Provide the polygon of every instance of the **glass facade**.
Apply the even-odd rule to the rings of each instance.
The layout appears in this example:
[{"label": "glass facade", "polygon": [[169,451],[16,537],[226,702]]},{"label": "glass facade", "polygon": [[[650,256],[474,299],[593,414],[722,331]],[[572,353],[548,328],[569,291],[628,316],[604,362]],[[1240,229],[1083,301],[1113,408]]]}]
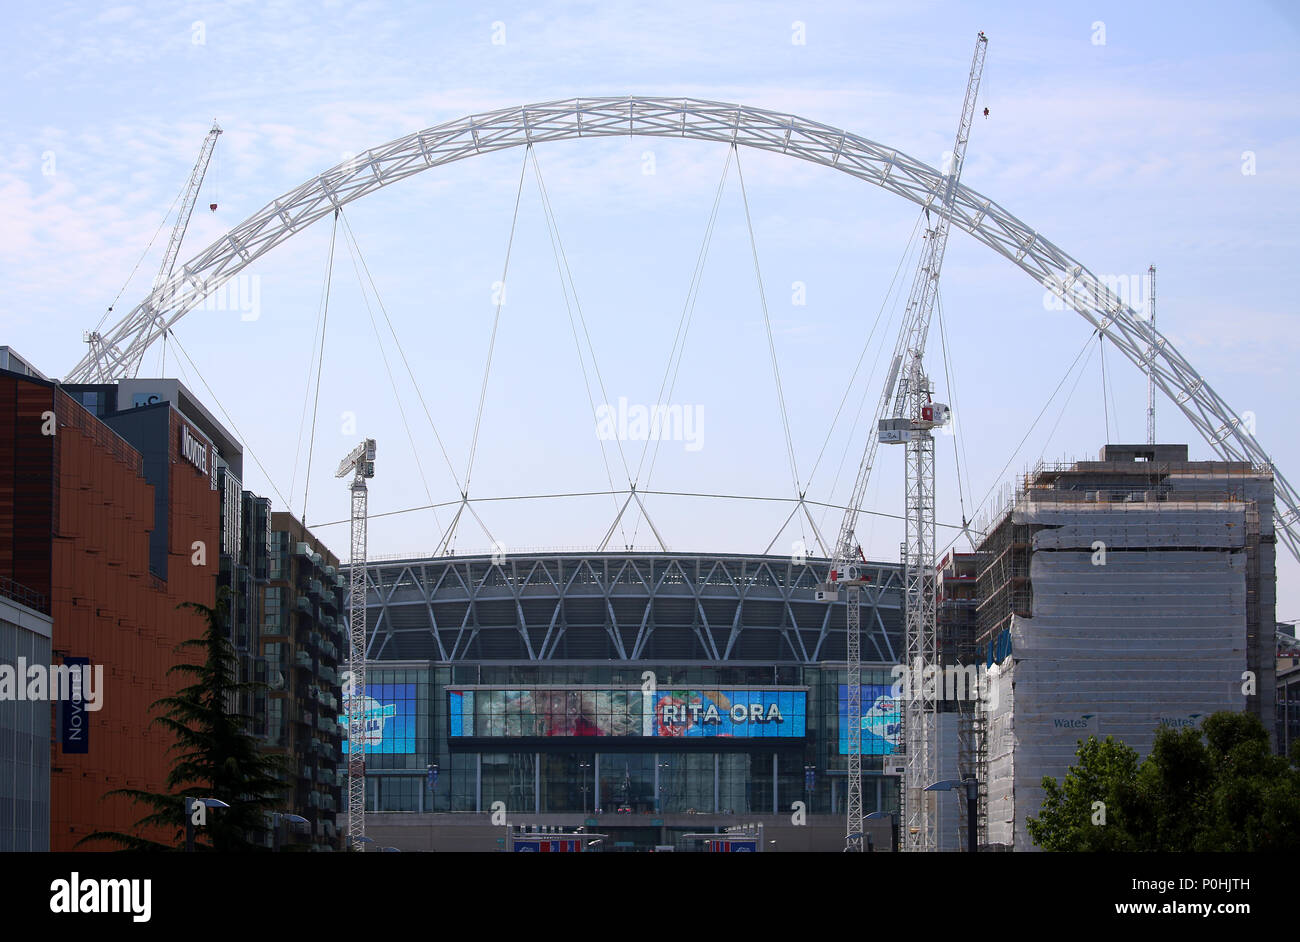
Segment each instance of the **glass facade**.
[{"label": "glass facade", "polygon": [[[845,671],[837,665],[744,666],[461,664],[370,662],[367,671],[367,802],[373,812],[489,812],[497,801],[510,813],[569,814],[732,814],[788,812],[794,801],[805,801],[809,814],[844,814],[846,757],[842,748]],[[865,748],[872,717],[864,715],[864,811],[897,808],[897,778],[883,774],[891,761],[888,747]],[[887,666],[863,669],[863,683],[886,693],[892,678]],[[642,690],[646,670],[657,678],[654,695]],[[864,714],[876,701],[864,691]]]},{"label": "glass facade", "polygon": [[[0,713],[0,851],[48,851],[50,830],[51,716],[50,702],[43,700],[12,700],[3,703]],[[27,664],[51,665],[51,640],[49,635],[29,630],[18,623],[39,621],[47,632],[51,630],[50,619],[31,610],[11,605],[7,599],[0,599],[0,663],[14,673],[21,660]],[[65,704],[58,703],[59,711],[67,708]]]}]

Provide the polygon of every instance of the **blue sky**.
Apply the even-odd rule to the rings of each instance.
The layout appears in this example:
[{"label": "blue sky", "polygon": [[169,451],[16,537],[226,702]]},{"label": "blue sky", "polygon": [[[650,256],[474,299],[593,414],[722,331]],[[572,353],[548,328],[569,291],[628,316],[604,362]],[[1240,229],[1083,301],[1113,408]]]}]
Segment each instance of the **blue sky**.
[{"label": "blue sky", "polygon": [[[974,127],[962,182],[996,200],[1099,274],[1134,277],[1159,266],[1158,326],[1236,411],[1253,413],[1258,438],[1293,481],[1300,481],[1300,447],[1294,439],[1295,292],[1300,18],[1287,4],[1015,4],[875,3],[307,4],[252,2],[225,4],[52,4],[11,10],[0,62],[6,120],[0,131],[0,271],[7,287],[2,337],[51,375],[64,375],[84,352],[80,339],[119,294],[122,313],[148,292],[167,230],[129,278],[182,184],[214,117],[224,129],[180,257],[184,261],[266,203],[355,152],[470,113],[565,97],[632,94],[700,97],[784,111],[846,129],[937,166],[952,140],[976,31],[991,37],[981,99],[991,112]],[[448,468],[389,339],[394,395],[352,262],[338,242],[306,515],[310,525],[344,518],[348,492],[332,470],[360,436],[380,440],[373,513],[454,499],[468,458],[523,153],[514,149],[418,175],[350,205],[345,212],[455,469]],[[890,278],[909,284],[915,207],[854,179],[772,154],[740,153],[800,479],[814,500],[843,502],[856,469],[864,433],[850,421],[866,394],[864,426],[883,376],[850,378],[877,311],[898,318]],[[961,476],[949,436],[939,439],[939,521],[951,523],[1034,461],[1092,457],[1103,443],[1144,437],[1145,380],[1112,349],[1106,354],[1107,404],[1096,342],[1020,450],[1015,448],[1090,335],[1082,317],[1045,308],[1042,287],[959,231],[950,240],[942,295],[956,395],[946,388],[940,345],[931,343],[931,373],[957,413]],[[609,400],[655,403],[727,153],[720,144],[652,139],[560,142],[535,148]],[[532,169],[526,175],[471,487],[474,498],[610,489]],[[700,447],[665,441],[645,489],[786,497],[794,495],[741,194],[733,168],[724,192],[671,402],[697,411]],[[322,222],[256,262],[257,320],[229,311],[195,311],[179,324],[179,338],[269,476],[246,457],[246,486],[303,513],[308,436],[298,437],[331,232]],[[788,504],[648,497],[650,517],[673,550],[782,552],[811,533],[794,525],[778,535]],[[512,548],[596,545],[612,522],[620,500],[607,496],[477,506],[493,538]],[[371,554],[431,552],[453,513],[445,509],[375,519]],[[902,501],[901,454],[885,451],[877,463],[866,509],[898,514]],[[871,557],[895,560],[902,529],[889,518],[864,518],[858,533]],[[1194,457],[1210,456],[1169,402],[1157,403],[1161,441],[1190,441]],[[1279,618],[1300,618],[1295,562],[1279,562]],[[468,519],[454,542],[464,552],[489,548],[490,536]],[[652,546],[654,537],[634,513],[613,542]],[[894,335],[883,327],[867,349],[867,369]],[[318,531],[346,557],[346,527]],[[604,445],[617,489],[627,487],[614,448]],[[814,515],[829,540],[839,525],[834,511]],[[847,387],[849,420],[830,424]],[[641,442],[624,442],[633,465]]]}]

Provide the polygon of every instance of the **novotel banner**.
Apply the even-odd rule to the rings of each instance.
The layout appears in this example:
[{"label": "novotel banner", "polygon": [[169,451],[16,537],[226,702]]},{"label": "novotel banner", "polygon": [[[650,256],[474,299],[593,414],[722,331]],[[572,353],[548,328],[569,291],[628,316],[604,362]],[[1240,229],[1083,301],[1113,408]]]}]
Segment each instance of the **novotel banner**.
[{"label": "novotel banner", "polygon": [[90,664],[90,659],[85,657],[63,657],[64,664],[76,668],[71,673],[71,696],[61,704],[61,735],[62,753],[67,754],[89,754],[89,718],[83,686],[84,677],[81,666]]},{"label": "novotel banner", "polygon": [[450,736],[455,737],[517,738],[534,737],[690,737],[801,738],[806,735],[806,691],[784,689],[732,689],[658,688],[654,691],[608,688],[533,688],[521,689],[449,688]]}]

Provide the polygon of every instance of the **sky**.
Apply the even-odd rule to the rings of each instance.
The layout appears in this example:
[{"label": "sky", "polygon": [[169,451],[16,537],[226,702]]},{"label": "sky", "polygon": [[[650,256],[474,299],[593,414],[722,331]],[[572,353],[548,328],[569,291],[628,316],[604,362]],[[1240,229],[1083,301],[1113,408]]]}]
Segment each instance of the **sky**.
[{"label": "sky", "polygon": [[[179,256],[181,264],[279,196],[369,147],[475,113],[556,99],[620,95],[694,97],[790,113],[852,132],[938,167],[951,149],[977,31],[990,39],[963,181],[1144,303],[1148,265],[1158,267],[1157,327],[1246,422],[1283,474],[1300,483],[1294,388],[1300,92],[1300,16],[1286,3],[481,3],[247,3],[32,4],[10,11],[0,55],[5,121],[0,127],[0,274],[6,284],[0,340],[59,378],[84,355],[83,332],[124,314],[150,291],[172,223],[168,215],[214,119],[223,128]],[[152,347],[140,375],[178,374],[245,443],[245,487],[290,508],[346,559],[348,492],[334,468],[361,437],[378,439],[377,473],[370,490],[370,556],[428,554],[443,543],[465,480],[479,520],[464,513],[450,544],[461,553],[600,545],[693,552],[797,552],[817,539],[802,516],[784,526],[796,496],[839,506],[848,500],[916,261],[918,208],[865,182],[784,156],[741,149],[742,188],[725,144],[652,137],[557,142],[487,154],[416,175],[347,205],[337,231],[324,219],[250,265],[219,302],[185,316],[166,355]],[[951,234],[927,362],[939,399],[954,405],[954,434],[937,436],[939,546],[967,547],[956,525],[998,510],[1005,488],[1037,463],[1093,458],[1104,443],[1145,440],[1145,378],[1076,313],[1054,309],[1042,286],[960,230]],[[898,560],[903,502],[902,453],[883,447],[871,475],[857,533],[870,559]],[[620,399],[626,413],[664,402],[688,420],[676,440],[647,443],[632,424],[617,438]],[[1157,400],[1158,440],[1189,443],[1193,459],[1213,454],[1163,394]],[[1280,550],[1278,619],[1300,619],[1300,565]],[[757,498],[741,500],[648,494],[614,525],[631,479],[641,491]],[[834,541],[842,511],[814,504],[809,511],[825,542]],[[613,416],[615,438],[602,438],[600,416]],[[675,344],[684,310],[691,310],[685,343]],[[569,279],[557,272],[556,234]]]}]

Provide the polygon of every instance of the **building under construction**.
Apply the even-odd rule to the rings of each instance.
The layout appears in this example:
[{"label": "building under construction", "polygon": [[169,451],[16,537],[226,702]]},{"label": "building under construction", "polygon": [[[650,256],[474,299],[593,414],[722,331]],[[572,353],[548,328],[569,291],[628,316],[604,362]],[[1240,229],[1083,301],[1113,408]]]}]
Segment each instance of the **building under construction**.
[{"label": "building under construction", "polygon": [[1106,445],[1097,461],[1037,467],[993,519],[981,527],[975,647],[989,673],[985,715],[969,724],[985,791],[982,802],[988,845],[1031,850],[1024,819],[1039,813],[1043,776],[1062,777],[1074,762],[1078,739],[1113,735],[1146,756],[1160,727],[1194,726],[1209,713],[1225,709],[1249,711],[1273,729],[1275,572],[1272,471],[1246,462],[1188,461],[1187,445]]}]

